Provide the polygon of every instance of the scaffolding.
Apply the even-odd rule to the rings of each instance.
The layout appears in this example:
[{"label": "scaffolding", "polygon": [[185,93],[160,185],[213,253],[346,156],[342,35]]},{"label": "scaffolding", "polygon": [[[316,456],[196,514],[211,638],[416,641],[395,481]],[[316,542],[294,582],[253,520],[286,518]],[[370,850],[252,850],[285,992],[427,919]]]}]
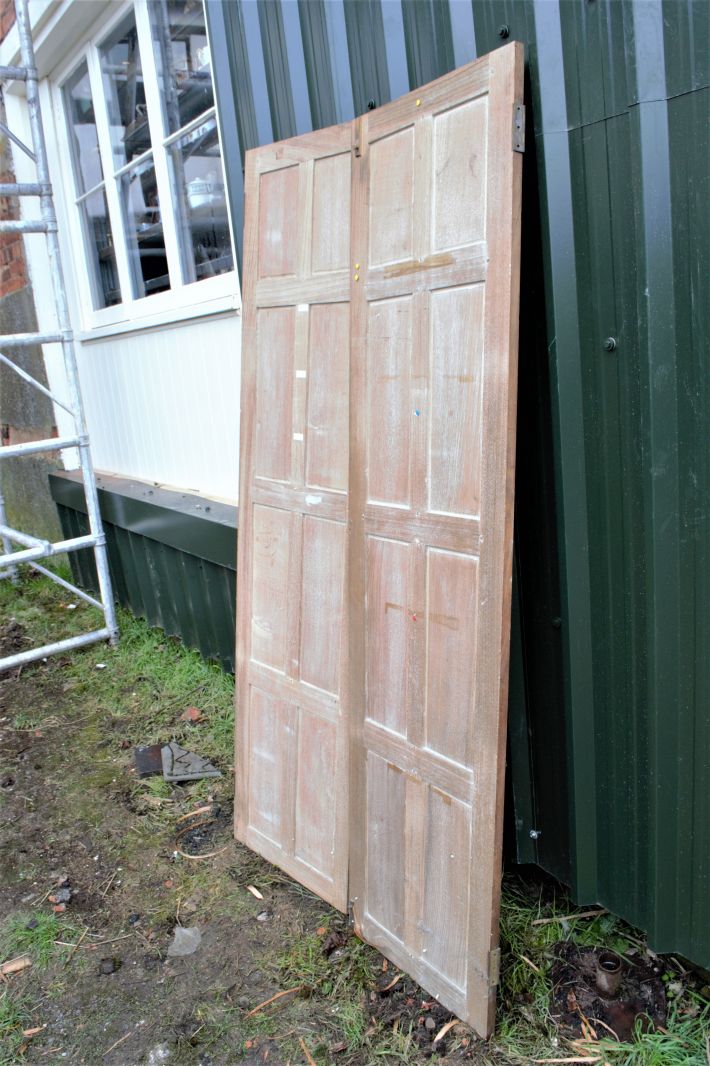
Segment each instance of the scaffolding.
[{"label": "scaffolding", "polygon": [[[118,635],[107,553],[80,389],[73,333],[71,327],[59,246],[57,221],[49,173],[40,104],[39,89],[27,0],[14,0],[20,45],[21,67],[0,67],[0,82],[21,81],[25,83],[32,149],[0,121],[0,131],[31,159],[36,167],[36,182],[0,184],[0,197],[35,197],[39,199],[41,218],[0,221],[0,233],[45,234],[56,312],[57,331],[0,335],[0,362],[71,415],[74,425],[73,435],[0,447],[0,460],[71,448],[78,449],[90,529],[88,535],[52,542],[18,531],[7,524],[2,488],[0,483],[0,578],[17,582],[19,564],[25,564],[104,613],[104,626],[90,632],[0,658],[0,672],[68,650],[104,640],[115,643]],[[65,402],[13,361],[5,351],[52,342],[61,345],[69,399]],[[98,600],[40,564],[38,560],[87,548],[93,548],[98,580]]]}]

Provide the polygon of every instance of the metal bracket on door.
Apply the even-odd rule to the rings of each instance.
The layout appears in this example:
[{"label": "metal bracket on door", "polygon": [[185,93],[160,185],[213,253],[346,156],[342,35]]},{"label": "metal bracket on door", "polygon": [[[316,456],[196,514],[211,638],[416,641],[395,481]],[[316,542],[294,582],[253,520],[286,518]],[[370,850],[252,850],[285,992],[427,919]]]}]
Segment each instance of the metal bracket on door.
[{"label": "metal bracket on door", "polygon": [[512,151],[523,153],[525,152],[525,120],[526,114],[525,109],[525,105],[521,103],[516,103],[513,108]]}]

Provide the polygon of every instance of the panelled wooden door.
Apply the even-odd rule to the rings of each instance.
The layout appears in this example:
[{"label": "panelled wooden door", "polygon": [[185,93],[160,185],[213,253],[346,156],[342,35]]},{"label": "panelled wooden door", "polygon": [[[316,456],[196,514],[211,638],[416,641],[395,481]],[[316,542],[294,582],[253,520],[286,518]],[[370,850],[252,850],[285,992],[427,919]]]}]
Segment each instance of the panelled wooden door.
[{"label": "panelled wooden door", "polygon": [[341,697],[346,678],[345,580],[348,456],[351,129],[348,124],[250,152],[247,157],[242,395],[240,517],[238,564],[237,676],[238,680],[236,832],[240,839],[341,910],[347,909],[348,819],[348,726]]},{"label": "panelled wooden door", "polygon": [[247,155],[238,616],[237,835],[343,911],[350,904],[357,930],[484,1036],[492,1029],[495,1000],[511,573],[517,338],[521,155],[513,150],[513,107],[522,97],[522,46],[512,44],[348,125],[257,150]]},{"label": "panelled wooden door", "polygon": [[357,931],[484,1034],[492,1027],[495,999],[511,580],[521,158],[512,147],[513,111],[522,94],[522,46],[511,45],[358,120],[351,239],[359,267],[352,297],[349,584],[350,588],[351,843],[350,892]]}]

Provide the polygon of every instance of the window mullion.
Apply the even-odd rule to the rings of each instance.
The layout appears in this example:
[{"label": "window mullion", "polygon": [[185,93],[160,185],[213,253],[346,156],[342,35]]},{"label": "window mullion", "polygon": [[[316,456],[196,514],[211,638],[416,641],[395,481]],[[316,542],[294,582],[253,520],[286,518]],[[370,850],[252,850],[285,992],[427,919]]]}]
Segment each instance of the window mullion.
[{"label": "window mullion", "polygon": [[165,147],[161,93],[156,66],[149,15],[145,0],[136,0],[135,15],[143,72],[145,94],[151,140],[153,146],[155,171],[160,205],[166,254],[172,290],[178,288],[184,282],[179,241],[176,225],[168,160]]},{"label": "window mullion", "polygon": [[104,175],[105,189],[123,304],[129,309],[133,301],[133,289],[125,231],[125,225],[117,183],[114,178],[114,158],[99,57],[97,51],[92,47],[87,54],[87,63],[93,99],[98,141]]}]

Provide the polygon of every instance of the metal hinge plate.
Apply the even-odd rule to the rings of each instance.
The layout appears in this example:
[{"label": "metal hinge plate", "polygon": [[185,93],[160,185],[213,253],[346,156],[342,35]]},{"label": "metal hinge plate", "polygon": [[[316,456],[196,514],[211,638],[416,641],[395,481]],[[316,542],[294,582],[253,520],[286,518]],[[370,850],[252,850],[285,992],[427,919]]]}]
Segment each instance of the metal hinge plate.
[{"label": "metal hinge plate", "polygon": [[501,952],[500,948],[495,948],[489,954],[489,970],[488,979],[490,988],[494,988],[498,985],[500,977],[500,970]]},{"label": "metal hinge plate", "polygon": [[515,103],[513,110],[512,147],[515,152],[525,153],[525,105],[520,103]]}]

